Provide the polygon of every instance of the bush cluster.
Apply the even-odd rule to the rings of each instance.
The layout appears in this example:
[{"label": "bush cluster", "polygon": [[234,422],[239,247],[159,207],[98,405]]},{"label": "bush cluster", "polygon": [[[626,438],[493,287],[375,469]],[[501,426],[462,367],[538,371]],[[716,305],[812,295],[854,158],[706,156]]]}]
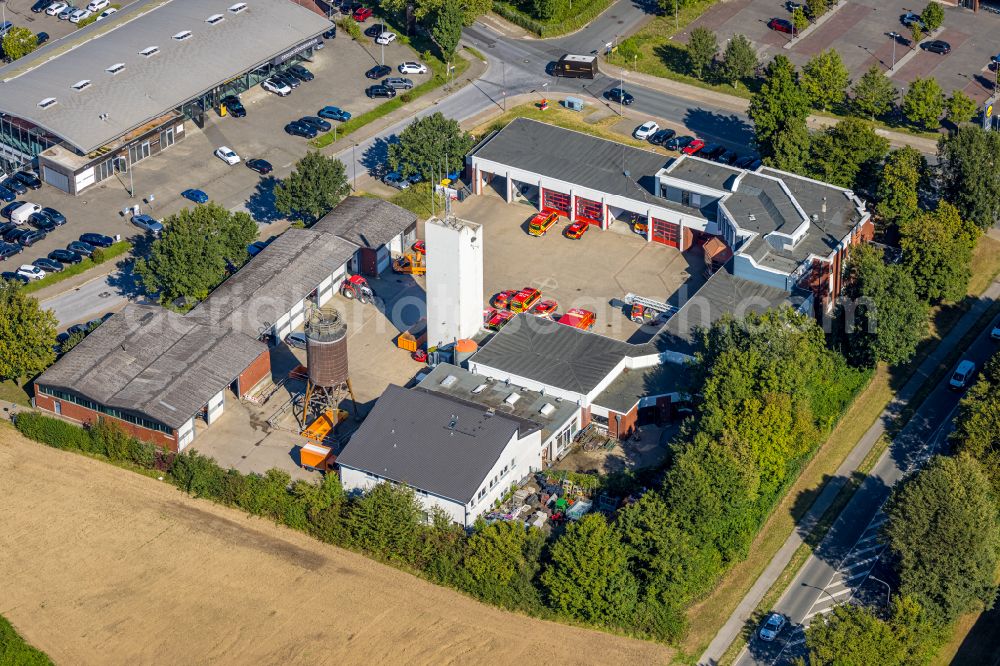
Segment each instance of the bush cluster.
[{"label": "bush cluster", "polygon": [[[583,0],[579,0],[575,4],[556,2],[527,0],[519,2],[506,2],[499,0],[493,0],[493,11],[512,23],[543,38],[565,34],[583,27],[599,15],[611,4],[611,0],[593,0],[583,7]],[[555,5],[555,11],[548,10]]]}]

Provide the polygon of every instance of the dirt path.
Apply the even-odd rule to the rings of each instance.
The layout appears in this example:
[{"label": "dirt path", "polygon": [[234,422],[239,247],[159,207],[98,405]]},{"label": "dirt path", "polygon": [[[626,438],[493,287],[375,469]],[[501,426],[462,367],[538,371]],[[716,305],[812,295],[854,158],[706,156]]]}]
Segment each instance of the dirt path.
[{"label": "dirt path", "polygon": [[502,612],[349,552],[322,544],[303,535],[204,501],[190,499],[166,484],[96,461],[29,442],[5,425],[0,425],[0,610],[29,642],[48,653],[56,663],[91,664],[203,663],[552,664],[667,663],[671,653],[664,647]]}]

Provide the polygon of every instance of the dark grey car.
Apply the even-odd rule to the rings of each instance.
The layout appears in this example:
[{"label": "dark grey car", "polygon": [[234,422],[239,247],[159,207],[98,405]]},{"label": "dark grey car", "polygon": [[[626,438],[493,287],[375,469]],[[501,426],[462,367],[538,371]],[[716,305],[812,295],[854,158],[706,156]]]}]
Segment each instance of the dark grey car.
[{"label": "dark grey car", "polygon": [[383,86],[396,90],[408,90],[413,88],[414,84],[411,79],[403,77],[388,77],[381,82]]}]

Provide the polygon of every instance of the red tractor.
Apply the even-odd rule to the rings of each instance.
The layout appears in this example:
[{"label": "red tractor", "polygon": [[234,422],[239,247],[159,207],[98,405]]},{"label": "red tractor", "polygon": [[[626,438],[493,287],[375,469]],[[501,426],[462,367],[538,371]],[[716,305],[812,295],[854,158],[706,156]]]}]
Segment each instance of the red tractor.
[{"label": "red tractor", "polygon": [[364,305],[373,301],[375,296],[366,279],[360,275],[350,275],[343,282],[340,289],[341,295],[350,300],[356,299]]}]

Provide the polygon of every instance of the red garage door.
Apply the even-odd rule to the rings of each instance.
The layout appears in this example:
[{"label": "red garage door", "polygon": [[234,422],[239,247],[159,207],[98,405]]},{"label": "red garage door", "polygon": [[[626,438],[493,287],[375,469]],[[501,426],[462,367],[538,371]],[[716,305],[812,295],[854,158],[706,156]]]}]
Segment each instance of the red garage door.
[{"label": "red garage door", "polygon": [[569,216],[570,208],[570,196],[553,190],[543,190],[541,200],[543,209],[558,212],[565,216]]},{"label": "red garage door", "polygon": [[680,236],[680,225],[655,218],[652,218],[652,240],[672,247],[679,248]]},{"label": "red garage door", "polygon": [[603,220],[603,205],[599,202],[576,197],[576,219],[600,226]]}]

